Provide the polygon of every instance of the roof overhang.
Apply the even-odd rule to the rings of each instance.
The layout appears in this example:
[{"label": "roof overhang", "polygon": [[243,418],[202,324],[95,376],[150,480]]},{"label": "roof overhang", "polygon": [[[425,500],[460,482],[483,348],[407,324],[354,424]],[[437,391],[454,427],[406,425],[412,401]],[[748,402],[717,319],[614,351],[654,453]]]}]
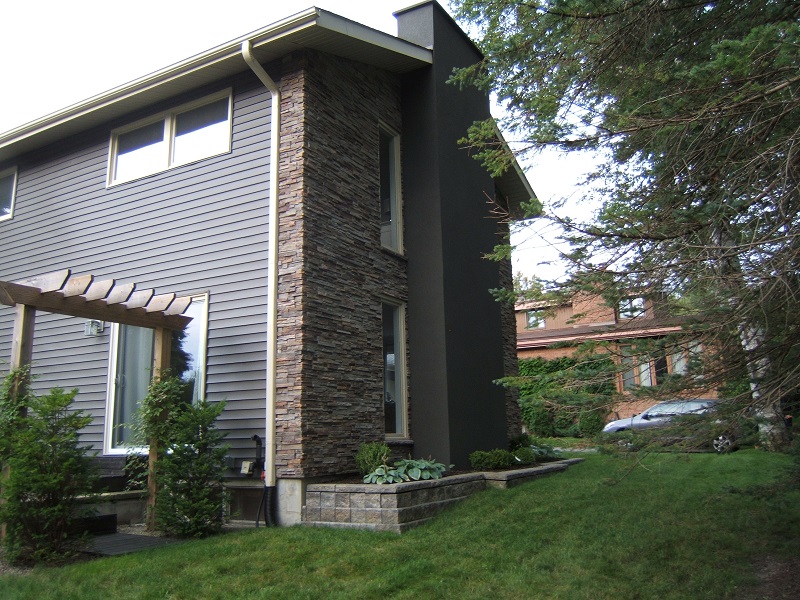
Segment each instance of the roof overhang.
[{"label": "roof overhang", "polygon": [[495,124],[495,131],[501,145],[511,157],[511,163],[505,171],[494,179],[499,192],[505,197],[508,203],[509,216],[514,220],[519,220],[527,217],[523,205],[535,200],[537,197],[516,158],[515,154],[506,141],[499,128]]},{"label": "roof overhang", "polygon": [[432,51],[396,37],[373,29],[318,8],[311,8],[163,69],[33,121],[0,135],[0,161],[66,138],[162,100],[249,69],[241,55],[241,43],[250,40],[255,58],[263,65],[302,48],[313,49],[376,66],[397,73],[405,73],[433,63]]}]

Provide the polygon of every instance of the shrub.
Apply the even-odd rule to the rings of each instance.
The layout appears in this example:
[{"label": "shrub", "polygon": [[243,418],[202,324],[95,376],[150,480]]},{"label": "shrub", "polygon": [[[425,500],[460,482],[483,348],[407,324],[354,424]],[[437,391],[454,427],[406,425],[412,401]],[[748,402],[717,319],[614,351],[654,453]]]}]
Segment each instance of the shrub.
[{"label": "shrub", "polygon": [[[96,478],[86,449],[79,446],[78,431],[91,423],[92,418],[79,411],[70,411],[69,407],[77,392],[54,388],[46,396],[38,397],[29,392],[15,403],[8,384],[20,373],[16,372],[8,376],[0,394],[0,419],[3,432],[1,463],[9,468],[8,478],[3,483],[0,519],[6,526],[5,548],[7,557],[14,562],[35,562],[60,560],[74,553],[80,540],[70,535],[74,521],[81,516],[78,498],[90,494]],[[29,412],[23,417],[18,410],[25,405]]]},{"label": "shrub", "polygon": [[220,531],[224,521],[224,509],[226,497],[223,480],[227,447],[222,444],[224,434],[218,431],[213,424],[224,408],[223,402],[212,404],[203,401],[184,408],[173,421],[170,433],[171,443],[157,465],[157,479],[160,490],[156,505],[156,524],[161,531],[180,537],[203,537]]},{"label": "shrub", "polygon": [[223,524],[226,495],[222,485],[227,447],[222,444],[224,436],[213,424],[224,408],[224,402],[212,404],[203,401],[193,405],[186,401],[186,383],[174,376],[164,375],[153,379],[139,409],[133,429],[137,445],[146,445],[154,438],[158,443],[158,459],[155,472],[158,491],[156,500],[155,519],[157,528],[169,534],[181,537],[202,537],[218,532]]},{"label": "shrub", "polygon": [[530,446],[531,442],[531,437],[527,434],[523,434],[514,437],[509,440],[509,451],[513,452],[517,449]]},{"label": "shrub", "polygon": [[553,437],[555,433],[553,414],[547,409],[543,401],[532,398],[524,398],[520,400],[522,417],[529,431],[536,435],[546,437]]},{"label": "shrub", "polygon": [[585,348],[572,356],[548,360],[540,358],[519,360],[519,376],[502,379],[503,384],[520,388],[520,404],[522,416],[527,428],[532,434],[547,437],[559,436],[566,437],[593,435],[598,420],[593,416],[587,416],[587,422],[581,425],[582,413],[602,412],[602,407],[610,404],[615,388],[613,375],[616,367],[610,357],[596,354]]},{"label": "shrub", "polygon": [[380,442],[369,442],[361,444],[355,456],[355,460],[358,468],[362,475],[366,475],[375,471],[375,470],[388,462],[390,454],[390,449],[387,444]]},{"label": "shrub", "polygon": [[605,424],[604,416],[597,410],[584,410],[580,412],[578,419],[578,432],[580,437],[586,438],[590,438],[601,432]]},{"label": "shrub", "polygon": [[479,450],[474,452],[469,455],[469,460],[472,467],[476,470],[490,470],[507,469],[514,463],[514,457],[512,453],[506,450],[500,449],[495,449],[488,451],[483,451]]},{"label": "shrub", "polygon": [[534,464],[536,461],[536,455],[531,447],[522,447],[513,451],[513,455],[514,459],[517,464],[525,465]]}]

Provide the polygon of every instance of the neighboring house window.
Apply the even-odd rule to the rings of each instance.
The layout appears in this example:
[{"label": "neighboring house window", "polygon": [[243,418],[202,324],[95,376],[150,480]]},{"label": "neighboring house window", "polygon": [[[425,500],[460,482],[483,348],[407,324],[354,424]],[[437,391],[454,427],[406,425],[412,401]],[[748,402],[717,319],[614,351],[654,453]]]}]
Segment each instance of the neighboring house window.
[{"label": "neighboring house window", "polygon": [[621,376],[623,390],[632,388],[636,386],[643,386],[648,387],[663,384],[669,375],[687,375],[691,362],[699,360],[700,345],[696,343],[689,345],[687,349],[674,352],[668,356],[663,354],[654,356],[646,355],[636,355],[632,346],[628,345],[620,347],[622,369]]},{"label": "neighboring house window", "polygon": [[387,436],[400,437],[406,437],[406,402],[405,333],[405,310],[403,305],[384,303],[382,307],[383,340],[384,402],[385,432]]},{"label": "neighboring house window", "polygon": [[[148,389],[152,375],[154,344],[154,330],[146,328],[115,324],[111,330],[111,350],[106,418],[106,453],[123,453],[130,448],[132,440],[132,425],[137,410]],[[204,397],[206,354],[208,300],[206,295],[194,297],[185,314],[193,319],[184,331],[173,333],[170,367],[172,373],[182,378],[188,384],[186,400],[196,402]]]},{"label": "neighboring house window", "polygon": [[700,360],[701,346],[700,342],[693,342],[684,349],[675,352],[670,355],[671,374],[678,375],[688,375],[691,367]]},{"label": "neighboring house window", "polygon": [[526,328],[529,329],[546,328],[545,311],[541,310],[528,310],[526,313]]},{"label": "neighboring house window", "polygon": [[0,171],[0,221],[12,218],[14,207],[17,172],[15,167]]},{"label": "neighboring house window", "polygon": [[231,91],[226,91],[179,107],[175,109],[119,129],[112,132],[109,168],[109,185],[129,181],[166,170],[170,168],[228,152],[231,147]]},{"label": "neighboring house window", "polygon": [[619,302],[618,309],[618,314],[620,319],[630,319],[642,316],[644,315],[645,307],[645,303],[644,298],[640,297],[624,298]]},{"label": "neighboring house window", "polygon": [[380,189],[381,233],[381,245],[397,252],[402,252],[402,226],[400,180],[400,136],[381,128],[379,137]]}]

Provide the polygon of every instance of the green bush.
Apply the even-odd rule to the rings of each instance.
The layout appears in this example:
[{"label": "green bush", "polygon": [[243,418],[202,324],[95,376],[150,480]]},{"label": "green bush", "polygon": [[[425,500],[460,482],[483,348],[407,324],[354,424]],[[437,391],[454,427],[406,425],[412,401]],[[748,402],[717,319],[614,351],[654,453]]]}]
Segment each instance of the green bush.
[{"label": "green bush", "polygon": [[375,471],[375,470],[388,462],[391,450],[385,442],[369,442],[361,444],[355,456],[355,460],[360,473],[364,476]]},{"label": "green bush", "polygon": [[586,438],[590,438],[601,432],[605,424],[604,414],[597,410],[583,410],[579,413],[578,422],[578,429],[579,437]]},{"label": "green bush", "polygon": [[472,452],[469,456],[469,460],[472,468],[479,471],[486,470],[490,470],[509,469],[514,463],[514,456],[511,452],[501,449],[495,449],[488,451],[482,451],[480,450]]},{"label": "green bush", "polygon": [[215,422],[225,406],[222,402],[212,404],[202,401],[196,404],[185,407],[173,421],[170,433],[171,442],[157,464],[157,480],[160,490],[156,505],[156,525],[161,531],[180,537],[202,537],[219,532],[223,524],[226,495],[223,483],[227,447],[222,444],[224,434],[215,429]]},{"label": "green bush", "polygon": [[536,463],[536,455],[531,447],[522,447],[513,451],[513,456],[516,463],[522,465],[528,465]]},{"label": "green bush", "polygon": [[202,537],[218,532],[223,524],[226,495],[222,486],[227,448],[222,443],[224,435],[215,428],[215,421],[224,408],[224,402],[210,404],[204,401],[194,404],[187,402],[186,383],[176,377],[165,375],[153,379],[139,409],[133,429],[137,445],[146,446],[153,439],[157,440],[158,459],[155,472],[158,491],[156,500],[155,517],[156,527],[162,531],[180,537]]},{"label": "green bush", "polygon": [[520,400],[522,418],[529,431],[535,435],[545,437],[553,437],[555,434],[554,420],[553,415],[546,407],[543,401],[532,398],[524,398]]},{"label": "green bush", "polygon": [[514,437],[509,440],[509,445],[508,447],[509,451],[513,452],[517,449],[530,446],[531,442],[531,437],[527,434],[521,434],[521,435]]},{"label": "green bush", "polygon": [[[0,462],[9,469],[8,478],[2,482],[0,521],[6,524],[6,536],[3,542],[8,560],[16,562],[57,561],[74,554],[81,540],[71,535],[74,522],[83,515],[80,510],[79,498],[90,494],[96,478],[86,449],[79,445],[78,432],[92,422],[92,418],[69,408],[77,392],[55,388],[41,398],[29,393],[15,402],[10,390],[15,377],[21,374],[16,372],[7,377],[0,393],[0,419],[3,439],[0,451]],[[19,414],[22,407],[27,407],[27,416]]]},{"label": "green bush", "polygon": [[[502,379],[505,385],[519,388],[521,413],[527,429],[534,435],[546,437],[585,437],[593,435],[598,424],[602,419],[603,407],[610,405],[615,389],[613,377],[615,366],[610,357],[581,351],[572,356],[548,360],[540,358],[519,360],[519,376]],[[585,423],[581,423],[583,413],[587,413]],[[588,415],[597,412],[597,417]]]}]

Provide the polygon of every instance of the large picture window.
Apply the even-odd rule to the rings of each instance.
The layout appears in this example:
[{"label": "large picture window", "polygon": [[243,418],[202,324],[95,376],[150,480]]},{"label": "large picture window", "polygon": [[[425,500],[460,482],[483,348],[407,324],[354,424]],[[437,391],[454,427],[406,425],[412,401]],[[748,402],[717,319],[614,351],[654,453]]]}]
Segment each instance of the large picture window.
[{"label": "large picture window", "polygon": [[[147,392],[152,376],[154,344],[154,332],[150,329],[126,325],[114,325],[111,330],[111,351],[106,419],[106,435],[105,452],[110,454],[126,452],[131,447],[132,439],[131,425],[134,421],[136,411]],[[197,402],[205,396],[205,378],[208,301],[206,295],[193,297],[190,305],[185,314],[193,319],[184,331],[173,333],[171,346],[170,371],[187,383],[186,401]]]},{"label": "large picture window", "polygon": [[386,437],[407,437],[407,426],[406,421],[407,403],[405,355],[405,306],[385,303],[382,306],[383,339],[384,405],[385,429]]},{"label": "large picture window", "polygon": [[192,162],[231,151],[231,94],[228,90],[223,93],[216,94],[117,130],[112,133],[109,167],[109,185],[128,181],[166,170],[172,167]]},{"label": "large picture window", "polygon": [[0,221],[11,218],[13,215],[17,173],[16,168],[11,168],[0,171]]}]

